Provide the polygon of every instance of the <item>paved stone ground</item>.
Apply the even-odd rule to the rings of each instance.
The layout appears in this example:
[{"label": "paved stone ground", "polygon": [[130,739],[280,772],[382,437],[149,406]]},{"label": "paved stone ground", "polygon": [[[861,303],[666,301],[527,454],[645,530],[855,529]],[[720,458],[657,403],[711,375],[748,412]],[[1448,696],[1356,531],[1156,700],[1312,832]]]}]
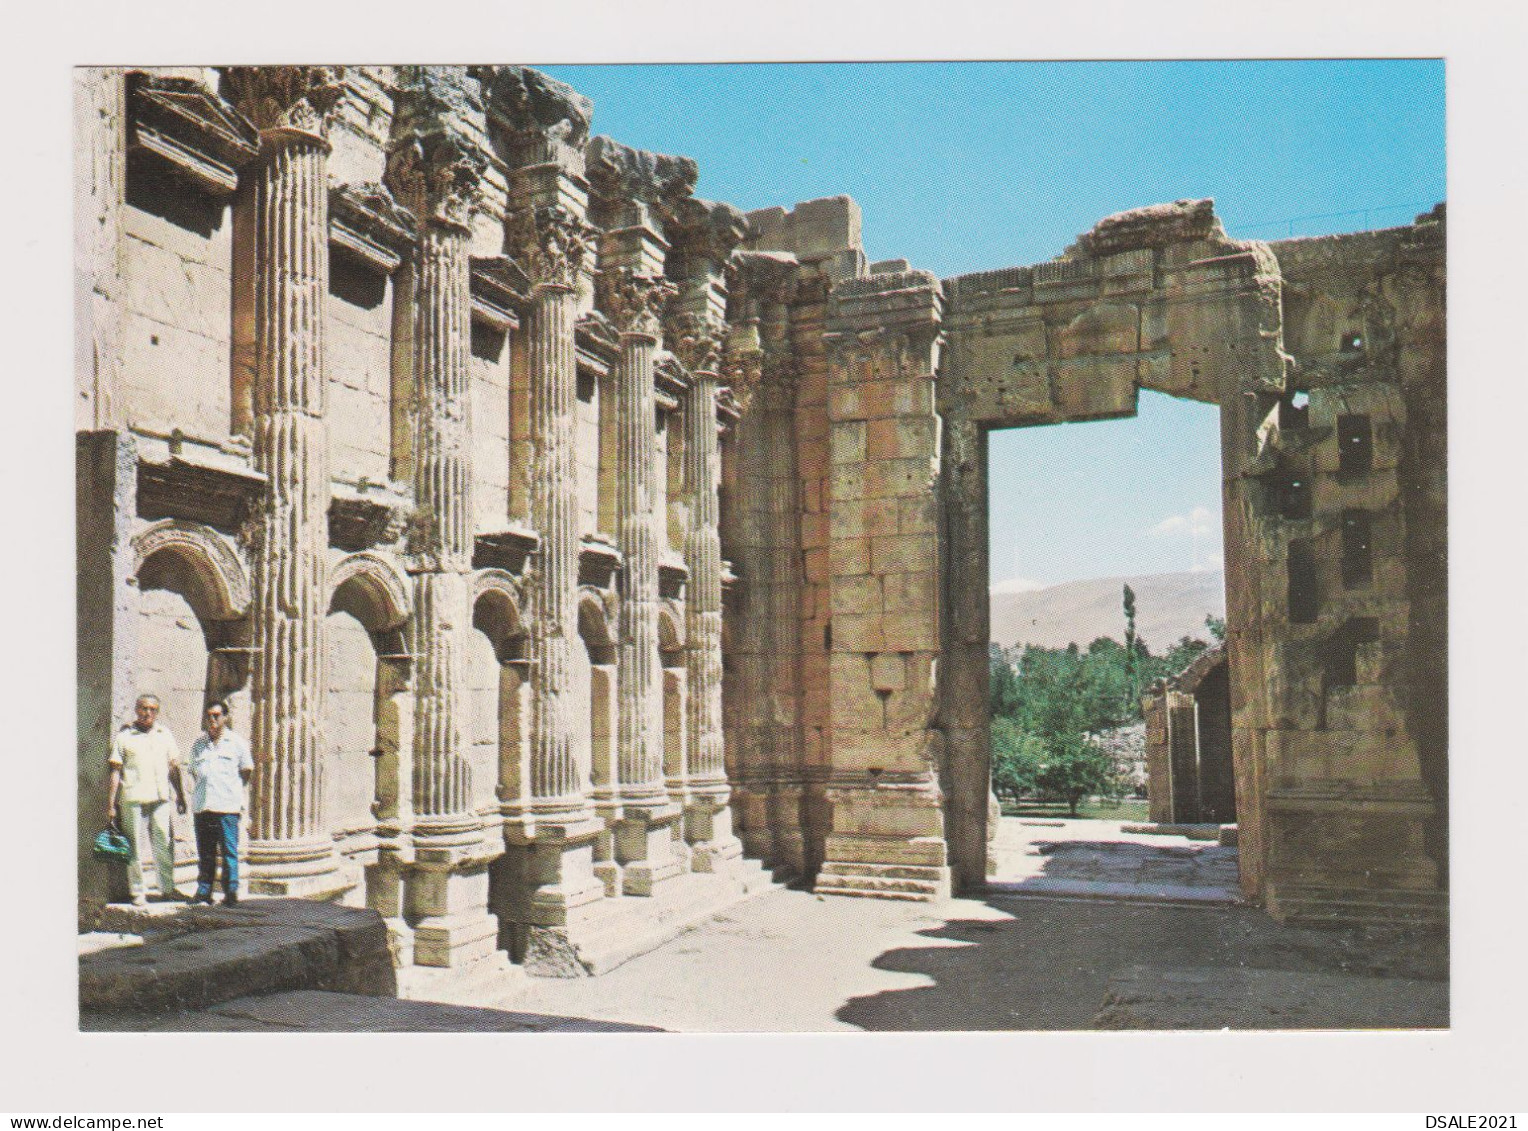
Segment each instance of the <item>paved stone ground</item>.
[{"label": "paved stone ground", "polygon": [[265,1031],[615,1031],[650,1028],[689,1032],[767,1032],[964,1030],[1434,1028],[1448,1025],[1447,958],[1442,936],[1372,928],[1326,931],[1282,927],[1256,908],[1235,904],[1234,849],[1111,830],[1107,821],[1034,826],[1006,818],[998,842],[999,881],[984,896],[924,904],[829,896],[777,888],[740,903],[662,946],[594,979],[509,978],[492,996],[502,1009],[484,1009],[300,991],[227,1002],[199,1013],[152,1019],[104,1016],[86,1020],[85,1027]]},{"label": "paved stone ground", "polygon": [[1079,821],[1034,826],[1008,817],[999,832],[997,881],[984,897],[934,905],[885,902],[780,890],[757,897],[595,981],[528,980],[512,1001],[514,1008],[646,1024],[681,1031],[945,1030],[1135,1028],[1407,1028],[1447,1026],[1446,958],[1441,937],[1371,929],[1334,932],[1282,927],[1256,908],[1236,905],[1235,850],[1171,837],[1121,833],[1116,822]]},{"label": "paved stone ground", "polygon": [[1237,848],[1190,840],[1183,836],[1122,832],[1124,822],[1093,820],[1038,820],[1003,817],[991,853],[998,869],[990,878],[994,885],[1015,894],[1094,896],[1121,899],[1227,904],[1239,901]]}]

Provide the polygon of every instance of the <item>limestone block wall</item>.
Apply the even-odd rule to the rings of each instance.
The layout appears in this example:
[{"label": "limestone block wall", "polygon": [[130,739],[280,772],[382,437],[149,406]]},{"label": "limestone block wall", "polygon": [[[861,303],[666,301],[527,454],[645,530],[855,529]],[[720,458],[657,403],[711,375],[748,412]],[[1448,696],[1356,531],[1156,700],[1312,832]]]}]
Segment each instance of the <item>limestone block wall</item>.
[{"label": "limestone block wall", "polygon": [[694,198],[695,163],[589,137],[589,100],[526,67],[316,67],[92,71],[78,81],[82,166],[77,373],[79,439],[81,899],[96,907],[111,890],[87,856],[102,789],[101,751],[141,681],[155,679],[190,742],[205,696],[231,695],[257,750],[251,872],[260,889],[368,901],[386,916],[399,960],[456,966],[501,950],[552,969],[574,964],[607,899],[646,898],[679,872],[724,870],[742,849],[827,891],[930,899],[985,875],[988,791],[986,433],[989,428],[1129,415],[1143,386],[1221,406],[1232,728],[1245,892],[1296,918],[1436,916],[1446,864],[1444,287],[1441,213],[1394,231],[1269,246],[1226,239],[1209,201],[1184,201],[1107,217],[1056,261],[944,281],[894,260],[867,268],[857,205],[842,196],[749,214]]},{"label": "limestone block wall", "polygon": [[228,322],[231,299],[232,227],[227,203],[201,193],[172,194],[174,187],[128,169],[128,201],[122,213],[122,374],[123,412],[142,428],[165,434],[177,428],[198,438],[215,441],[226,439],[231,431]]}]

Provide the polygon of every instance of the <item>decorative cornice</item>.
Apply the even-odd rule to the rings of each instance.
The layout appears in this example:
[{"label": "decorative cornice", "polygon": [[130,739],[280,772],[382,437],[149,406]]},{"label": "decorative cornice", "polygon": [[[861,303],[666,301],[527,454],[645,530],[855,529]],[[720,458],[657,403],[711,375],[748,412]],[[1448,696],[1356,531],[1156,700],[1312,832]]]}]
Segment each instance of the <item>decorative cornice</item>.
[{"label": "decorative cornice", "polygon": [[242,66],[225,68],[222,73],[224,95],[261,131],[295,130],[322,138],[326,133],[331,113],[342,97],[345,68],[341,66]]},{"label": "decorative cornice", "polygon": [[620,355],[619,338],[609,319],[596,309],[579,318],[575,326],[575,345],[579,367],[587,369],[601,376],[608,374],[610,367]]},{"label": "decorative cornice", "polygon": [[654,339],[660,336],[662,328],[661,314],[678,289],[661,276],[639,273],[626,267],[602,272],[598,281],[599,305],[611,319],[619,333],[641,335]]},{"label": "decorative cornice", "polygon": [[473,256],[471,260],[471,273],[470,278],[473,319],[502,332],[518,327],[518,312],[528,301],[529,282],[525,274],[513,260],[505,256],[483,257]]},{"label": "decorative cornice", "polygon": [[664,155],[629,147],[599,135],[589,142],[586,151],[586,169],[592,193],[603,207],[616,214],[622,212],[624,206],[634,203],[651,208],[663,225],[669,223],[679,205],[691,195],[698,175],[697,163],[688,157]]},{"label": "decorative cornice", "polygon": [[547,285],[571,288],[575,286],[587,259],[592,255],[597,231],[570,210],[559,205],[525,206],[512,212],[506,221],[506,243],[516,253],[532,287]]},{"label": "decorative cornice", "polygon": [[373,183],[331,186],[329,198],[330,238],[332,244],[347,251],[382,274],[391,274],[409,253],[417,236],[417,222],[411,212],[397,203],[385,186]]},{"label": "decorative cornice", "polygon": [[512,168],[554,160],[559,150],[580,151],[587,140],[593,109],[592,102],[568,85],[531,68],[517,65],[498,65],[469,67],[469,74],[479,82],[491,137],[504,159]]},{"label": "decorative cornice", "polygon": [[238,170],[258,156],[259,136],[255,127],[230,104],[194,80],[134,72],[127,76],[129,150],[150,154],[213,195],[226,196],[237,188]]}]

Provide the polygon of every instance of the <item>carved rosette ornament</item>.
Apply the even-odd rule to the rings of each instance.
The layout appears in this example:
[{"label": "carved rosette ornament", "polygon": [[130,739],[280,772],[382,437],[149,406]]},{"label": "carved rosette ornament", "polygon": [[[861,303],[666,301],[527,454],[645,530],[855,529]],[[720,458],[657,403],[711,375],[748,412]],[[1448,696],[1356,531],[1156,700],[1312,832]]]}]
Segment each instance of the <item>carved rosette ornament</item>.
[{"label": "carved rosette ornament", "polygon": [[506,223],[506,244],[518,251],[521,264],[533,287],[548,286],[574,288],[587,260],[593,255],[597,231],[567,208],[557,205],[537,205],[520,208],[509,216]]},{"label": "carved rosette ornament", "polygon": [[324,814],[324,678],[329,490],[324,321],[329,277],[329,243],[326,118],[339,99],[341,70],[327,67],[238,67],[224,72],[225,89],[234,103],[260,130],[261,156],[252,178],[250,262],[254,263],[254,355],[251,440],[254,468],[267,477],[268,487],[253,516],[257,531],[252,539],[252,739],[255,761],[250,857],[257,882],[277,890],[301,890],[332,870],[333,846]]}]

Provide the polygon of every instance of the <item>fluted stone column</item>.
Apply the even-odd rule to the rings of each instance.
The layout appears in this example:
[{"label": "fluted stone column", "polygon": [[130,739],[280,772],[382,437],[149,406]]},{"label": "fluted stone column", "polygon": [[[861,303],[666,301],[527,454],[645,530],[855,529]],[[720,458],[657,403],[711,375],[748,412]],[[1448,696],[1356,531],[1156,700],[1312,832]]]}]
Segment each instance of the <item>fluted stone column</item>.
[{"label": "fluted stone column", "polygon": [[616,829],[617,858],[623,865],[623,889],[627,894],[650,895],[655,884],[684,869],[684,860],[675,856],[673,824],[682,811],[670,801],[665,787],[662,671],[658,635],[659,590],[658,569],[664,517],[657,512],[658,484],[654,358],[661,330],[659,314],[675,289],[658,277],[620,268],[608,271],[602,280],[603,304],[619,330],[621,350],[613,386],[616,431],[613,515],[623,565],[618,581],[620,596],[617,684],[618,771],[622,818]]},{"label": "fluted stone column", "polygon": [[577,668],[579,535],[576,463],[576,328],[579,278],[591,233],[578,214],[561,206],[526,204],[510,219],[509,238],[532,282],[531,307],[526,321],[531,447],[529,466],[531,522],[541,541],[527,575],[526,652],[531,705],[529,801],[506,806],[504,835],[510,854],[504,863],[519,894],[513,902],[517,945],[529,967],[563,970],[569,961],[569,926],[575,911],[601,899],[606,889],[594,870],[594,840],[604,825],[593,812],[585,768],[578,759],[578,735],[590,723],[587,690]]},{"label": "fluted stone column", "polygon": [[675,321],[670,345],[691,374],[692,382],[682,401],[684,437],[682,476],[690,511],[684,550],[688,571],[685,665],[688,688],[685,766],[689,798],[685,818],[685,832],[692,849],[692,867],[698,871],[714,871],[720,861],[741,855],[742,844],[732,832],[729,804],[731,790],[725,771],[722,707],[722,593],[719,489],[722,478],[717,416],[723,324],[703,316],[686,315]]},{"label": "fluted stone column", "polygon": [[487,158],[463,132],[454,103],[442,94],[450,77],[415,76],[410,69],[403,75],[387,177],[396,196],[420,221],[409,292],[413,304],[410,367],[416,412],[410,464],[416,508],[409,535],[410,570],[414,580],[414,611],[408,638],[414,661],[413,767],[414,863],[407,880],[407,908],[414,922],[414,959],[419,965],[460,966],[493,953],[498,935],[497,919],[488,912],[487,864],[500,846],[485,841],[482,823],[474,810],[472,772],[465,731],[467,634],[472,631],[470,574],[473,552],[468,356],[470,345],[470,215],[476,204]]},{"label": "fluted stone column", "polygon": [[[541,541],[529,596],[530,626],[527,647],[533,691],[531,778],[534,810],[540,819],[583,818],[588,810],[575,749],[575,732],[583,719],[573,655],[577,645],[578,507],[575,456],[576,367],[574,339],[577,301],[573,264],[548,262],[533,290],[529,335],[531,466],[531,517]],[[547,230],[563,222],[562,216],[545,215],[538,220]]]},{"label": "fluted stone column", "polygon": [[252,890],[275,894],[322,894],[341,885],[324,809],[324,680],[329,437],[325,420],[324,313],[329,277],[325,115],[338,95],[338,75],[329,67],[231,68],[225,76],[234,102],[260,129],[260,157],[252,175],[255,368],[253,386],[252,461],[269,482],[256,515],[252,554],[252,741],[255,763],[249,855]]}]

